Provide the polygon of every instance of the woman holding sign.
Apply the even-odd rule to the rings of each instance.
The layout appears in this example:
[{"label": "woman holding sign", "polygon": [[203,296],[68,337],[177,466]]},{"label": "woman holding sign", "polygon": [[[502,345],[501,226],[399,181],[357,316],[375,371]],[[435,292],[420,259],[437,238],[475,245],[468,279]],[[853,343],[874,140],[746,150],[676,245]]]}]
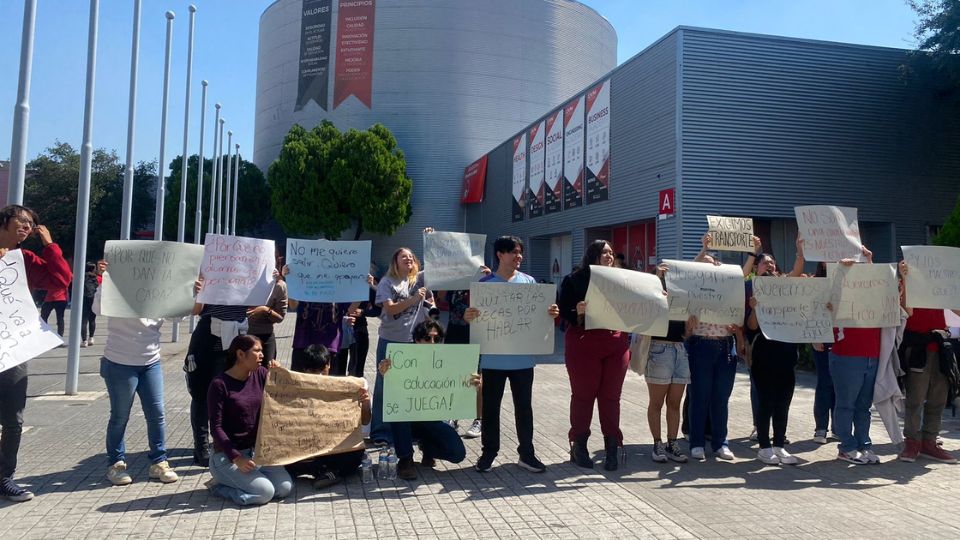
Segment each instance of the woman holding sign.
[{"label": "woman holding sign", "polygon": [[256,442],[262,403],[268,370],[261,365],[262,356],[262,346],[258,338],[248,335],[240,335],[233,339],[226,353],[226,370],[215,378],[210,386],[207,403],[214,446],[214,452],[210,459],[210,472],[213,478],[207,485],[213,494],[231,500],[239,505],[258,505],[287,496],[292,489],[292,479],[283,466],[261,467],[254,460],[253,449]]},{"label": "woman holding sign", "polygon": [[629,333],[600,329],[586,330],[584,326],[586,307],[585,298],[590,280],[590,265],[613,267],[615,263],[615,252],[606,240],[595,240],[586,249],[579,268],[564,278],[560,290],[558,305],[561,314],[568,324],[565,334],[565,363],[571,385],[569,442],[571,462],[583,468],[593,468],[594,464],[587,448],[594,403],[597,403],[605,450],[604,470],[612,471],[618,468],[618,451],[623,445],[623,435],[620,429],[620,399],[624,380],[629,363]]}]

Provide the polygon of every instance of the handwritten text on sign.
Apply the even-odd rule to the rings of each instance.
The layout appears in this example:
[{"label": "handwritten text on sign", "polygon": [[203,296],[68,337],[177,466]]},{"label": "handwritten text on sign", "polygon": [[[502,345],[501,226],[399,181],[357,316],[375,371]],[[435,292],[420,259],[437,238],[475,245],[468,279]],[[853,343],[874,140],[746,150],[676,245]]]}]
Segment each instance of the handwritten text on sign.
[{"label": "handwritten text on sign", "polygon": [[833,326],[832,313],[826,308],[830,298],[832,282],[825,278],[776,277],[756,277],[753,281],[753,294],[757,301],[756,312],[759,325],[764,336],[768,339],[791,343],[833,343]]},{"label": "handwritten text on sign", "polygon": [[753,222],[751,218],[714,216],[707,215],[708,229],[711,240],[710,248],[719,250],[749,252],[754,252],[753,237],[754,233]]},{"label": "handwritten text on sign", "polygon": [[205,280],[197,301],[204,304],[255,306],[264,305],[273,289],[275,264],[275,248],[273,240],[268,240],[213,234],[208,233],[205,238],[204,253],[201,272]]},{"label": "handwritten text on sign", "polygon": [[857,261],[861,260],[861,242],[856,208],[816,205],[794,207],[799,234],[803,241],[804,258],[808,261],[818,261],[835,262],[845,258],[851,258]]},{"label": "handwritten text on sign", "polygon": [[960,248],[935,246],[901,246],[908,268],[905,281],[906,289],[906,306],[911,307],[951,309],[960,309]]},{"label": "handwritten text on sign", "polygon": [[17,366],[58,346],[63,343],[60,337],[41,320],[28,287],[26,271],[22,252],[18,249],[9,251],[0,262],[0,372]]},{"label": "handwritten text on sign", "polygon": [[391,361],[391,366],[384,378],[383,421],[388,422],[444,420],[472,418],[476,415],[476,403],[477,387],[470,383],[472,375],[476,372],[479,360],[479,347],[475,345],[448,345],[396,344],[392,343],[387,346],[387,356]]},{"label": "handwritten text on sign", "polygon": [[833,280],[831,298],[834,316],[834,325],[838,327],[863,328],[894,327],[900,325],[900,309],[898,285],[894,267],[889,264],[856,264],[845,266],[833,263],[827,265],[827,277]]},{"label": "handwritten text on sign", "polygon": [[472,344],[480,344],[480,354],[508,354],[527,355],[550,354],[554,353],[554,323],[548,312],[548,307],[555,303],[556,286],[552,284],[528,284],[475,282],[470,285],[470,306],[479,309],[480,314],[471,324],[470,340]]},{"label": "handwritten text on sign", "polygon": [[669,315],[670,320],[686,320],[691,315],[698,316],[699,322],[717,324],[742,324],[744,315],[745,292],[742,269],[738,266],[727,264],[718,266],[708,263],[664,260],[667,265],[666,280],[670,310]]},{"label": "handwritten text on sign", "polygon": [[424,235],[425,284],[432,290],[464,290],[469,288],[470,283],[482,275],[478,269],[484,264],[484,249],[487,235],[451,232],[432,232]]},{"label": "handwritten text on sign", "polygon": [[584,321],[586,329],[609,329],[658,336],[666,336],[668,329],[668,303],[661,282],[655,275],[623,269],[591,265],[589,286],[585,297],[586,309]]},{"label": "handwritten text on sign", "polygon": [[361,405],[357,398],[364,383],[362,379],[350,377],[333,377],[292,372],[282,368],[271,368],[268,375],[263,398],[255,451],[256,461],[258,465],[285,465],[313,457],[348,452],[364,448],[360,422],[361,418]]},{"label": "handwritten text on sign", "polygon": [[369,293],[367,278],[370,265],[371,241],[339,241],[288,239],[286,260],[289,268],[287,279],[289,297],[300,301],[319,302],[347,302],[367,300]]},{"label": "handwritten text on sign", "polygon": [[110,240],[105,243],[105,257],[110,267],[103,277],[101,309],[104,316],[131,318],[148,318],[181,317],[189,314],[194,306],[193,287],[198,275],[203,255],[203,247],[193,244],[146,240]]}]

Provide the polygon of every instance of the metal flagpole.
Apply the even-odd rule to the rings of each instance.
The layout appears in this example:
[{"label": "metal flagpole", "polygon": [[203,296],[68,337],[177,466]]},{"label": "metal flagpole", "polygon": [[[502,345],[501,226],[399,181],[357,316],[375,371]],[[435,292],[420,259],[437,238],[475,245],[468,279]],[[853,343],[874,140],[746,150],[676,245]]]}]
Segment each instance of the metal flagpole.
[{"label": "metal flagpole", "polygon": [[207,234],[218,232],[215,230],[215,193],[216,187],[217,161],[216,157],[217,151],[218,135],[218,131],[217,127],[220,122],[220,114],[221,104],[215,103],[215,122],[213,128],[214,135],[213,148],[213,152],[210,193],[209,196],[210,203],[209,204]]},{"label": "metal flagpole", "polygon": [[[192,3],[189,7],[189,21],[187,67],[185,91],[183,139],[181,161],[180,198],[178,208],[178,219],[177,242],[184,243],[186,220],[186,199],[188,179],[188,143],[192,71],[193,44],[194,36],[196,7]],[[179,341],[180,327],[179,321],[175,321],[172,326],[172,333],[171,340],[175,343]]]},{"label": "metal flagpole", "polygon": [[223,195],[224,201],[224,212],[222,215],[224,233],[230,236],[231,232],[229,217],[230,207],[230,199],[232,179],[231,168],[232,170],[232,157],[231,153],[232,139],[232,130],[228,131],[226,175],[224,177],[224,191]]},{"label": "metal flagpole", "polygon": [[134,168],[133,164],[134,134],[138,67],[139,47],[141,0],[134,0],[134,9],[130,76],[126,149],[121,220],[121,239],[129,240],[131,236],[133,185]]},{"label": "metal flagpole", "polygon": [[[90,7],[85,100],[77,206],[75,243],[74,250],[73,272],[75,276],[83,276],[85,272],[86,249],[88,229],[93,146],[92,133],[97,45],[99,0],[91,0]],[[72,290],[73,305],[70,310],[69,339],[65,393],[69,395],[76,395],[77,391],[79,372],[82,311],[79,307],[80,301],[83,297],[84,279],[74,279]]]},{"label": "metal flagpole", "polygon": [[241,162],[239,152],[240,145],[236,143],[233,189],[233,210],[231,215],[232,217],[232,229],[236,236],[236,226],[237,214],[239,174],[240,164]]},{"label": "metal flagpole", "polygon": [[36,12],[36,0],[25,0],[21,41],[19,77],[18,90],[14,113],[10,164],[11,172],[9,178],[7,198],[7,204],[23,204],[23,195],[25,180],[27,148],[29,125],[29,104]]},{"label": "metal flagpole", "polygon": [[167,11],[165,16],[167,20],[166,29],[166,42],[162,100],[160,145],[156,194],[156,206],[154,240],[162,240],[163,236],[164,203],[165,191],[165,144],[169,86],[173,28],[173,22],[175,15],[172,11]]},{"label": "metal flagpole", "polygon": [[221,235],[222,229],[222,207],[221,202],[222,180],[223,165],[222,161],[223,151],[223,131],[225,119],[220,118],[218,131],[219,133],[217,155],[217,160],[218,164],[216,180],[216,220],[215,218],[216,233]]},{"label": "metal flagpole", "polygon": [[[205,112],[207,87],[209,83],[205,80],[201,80],[202,89],[199,144],[198,159],[197,186],[194,237],[194,243],[199,245],[203,243],[202,224],[202,205],[203,193],[204,171],[205,165],[203,144],[204,140]],[[193,332],[197,321],[195,316],[189,317],[189,329],[191,333]]]}]

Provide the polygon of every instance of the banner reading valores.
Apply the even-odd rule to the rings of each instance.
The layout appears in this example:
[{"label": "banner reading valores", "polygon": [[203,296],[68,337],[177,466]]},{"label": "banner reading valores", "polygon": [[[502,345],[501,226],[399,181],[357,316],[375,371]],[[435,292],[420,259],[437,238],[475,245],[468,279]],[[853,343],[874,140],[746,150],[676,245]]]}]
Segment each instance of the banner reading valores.
[{"label": "banner reading valores", "polygon": [[599,329],[616,330],[655,336],[666,336],[668,331],[668,302],[659,278],[652,274],[623,269],[591,265],[589,286],[585,297],[586,307],[584,322],[586,330]]},{"label": "banner reading valores", "polygon": [[371,257],[371,241],[340,241],[291,239],[287,241],[286,259],[289,272],[286,277],[289,297],[297,300],[311,302],[350,302],[367,300],[369,296],[369,287],[367,280]]},{"label": "banner reading valores", "polygon": [[865,328],[894,327],[900,325],[900,308],[897,278],[893,265],[887,264],[854,264],[850,266],[827,263],[827,277],[833,280],[831,296],[835,326],[842,328]]},{"label": "banner reading valores", "polygon": [[342,453],[365,448],[360,423],[361,417],[361,404],[357,398],[365,383],[362,379],[351,377],[334,377],[293,372],[280,368],[270,368],[265,387],[255,449],[257,465],[286,465],[312,457]]},{"label": "banner reading valores", "polygon": [[742,325],[744,316],[745,292],[742,269],[738,266],[729,264],[717,266],[708,263],[671,260],[664,260],[668,267],[665,277],[667,287],[670,310],[669,315],[670,320],[687,320],[690,315],[696,315],[701,323]]},{"label": "banner reading valores", "polygon": [[476,416],[476,405],[477,387],[471,384],[471,376],[477,372],[480,348],[476,345],[440,345],[391,343],[387,347],[387,356],[391,361],[391,366],[384,376],[383,422],[446,420],[472,418]]},{"label": "banner reading valores", "polygon": [[487,235],[453,232],[435,231],[424,235],[424,278],[426,286],[433,290],[441,291],[464,290],[469,288],[470,283],[482,276],[480,268],[484,263],[484,251]]},{"label": "banner reading valores", "polygon": [[757,301],[756,312],[761,331],[767,339],[790,343],[833,343],[833,326],[832,313],[826,308],[830,298],[832,284],[831,280],[824,278],[778,277],[755,277],[753,281],[753,294]]},{"label": "banner reading valores", "polygon": [[552,284],[500,283],[476,282],[470,285],[470,306],[479,309],[480,314],[471,324],[470,339],[472,344],[480,344],[480,354],[530,355],[549,354],[554,353],[554,322],[547,312],[550,305],[555,304],[556,286]]},{"label": "banner reading valores", "polygon": [[109,266],[103,277],[101,289],[101,312],[104,316],[130,318],[150,318],[181,317],[190,314],[195,302],[193,288],[198,276],[204,252],[203,246],[174,242],[146,240],[110,240],[105,243],[104,254]]},{"label": "banner reading valores", "polygon": [[10,369],[42,354],[62,344],[62,339],[41,320],[28,286],[26,269],[21,249],[9,250],[0,261],[0,296],[5,300],[0,303],[0,325],[3,329],[0,345],[0,372]]},{"label": "banner reading valores", "polygon": [[960,248],[940,246],[901,246],[908,269],[905,280],[906,298],[906,306],[911,307],[950,309],[960,309]]}]

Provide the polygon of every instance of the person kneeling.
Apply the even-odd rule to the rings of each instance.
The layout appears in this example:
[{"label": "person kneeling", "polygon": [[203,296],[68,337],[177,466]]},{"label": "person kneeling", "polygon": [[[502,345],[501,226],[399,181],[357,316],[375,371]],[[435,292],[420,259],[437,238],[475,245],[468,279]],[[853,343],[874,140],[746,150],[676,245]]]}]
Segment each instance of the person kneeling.
[{"label": "person kneeling", "polygon": [[[313,488],[321,489],[340,482],[346,477],[356,472],[361,464],[365,450],[358,450],[306,459],[286,466],[286,471],[293,476],[308,475],[314,477]],[[332,357],[330,352],[324,345],[311,345],[305,348],[298,365],[299,371],[306,374],[323,375],[329,375]],[[369,426],[372,417],[371,406],[371,399],[365,378],[364,384],[357,396],[361,407],[361,425]]]}]

